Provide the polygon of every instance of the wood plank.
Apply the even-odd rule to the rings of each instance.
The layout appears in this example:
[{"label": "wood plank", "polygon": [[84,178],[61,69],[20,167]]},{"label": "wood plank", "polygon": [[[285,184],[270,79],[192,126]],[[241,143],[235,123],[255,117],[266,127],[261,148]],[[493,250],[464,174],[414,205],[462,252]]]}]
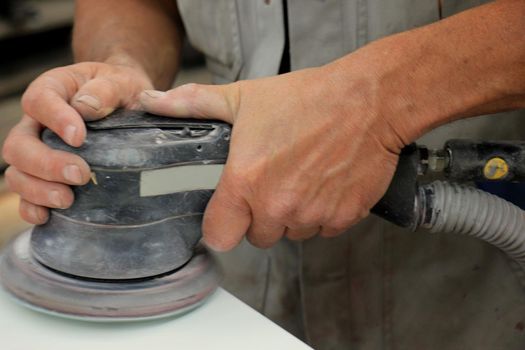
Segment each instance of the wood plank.
[{"label": "wood plank", "polygon": [[14,235],[30,227],[30,225],[21,219],[18,213],[19,196],[16,194],[8,191],[5,185],[3,178],[0,178],[0,248]]}]

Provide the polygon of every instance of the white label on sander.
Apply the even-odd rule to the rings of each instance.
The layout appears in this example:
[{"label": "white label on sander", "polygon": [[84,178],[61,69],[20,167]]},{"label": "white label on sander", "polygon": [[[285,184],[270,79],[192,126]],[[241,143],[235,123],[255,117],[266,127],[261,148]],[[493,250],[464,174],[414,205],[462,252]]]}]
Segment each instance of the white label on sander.
[{"label": "white label on sander", "polygon": [[140,179],[140,196],[143,197],[161,195],[196,190],[215,189],[218,183],[225,164],[207,164],[205,165],[191,165],[179,166],[154,170],[142,171]]}]

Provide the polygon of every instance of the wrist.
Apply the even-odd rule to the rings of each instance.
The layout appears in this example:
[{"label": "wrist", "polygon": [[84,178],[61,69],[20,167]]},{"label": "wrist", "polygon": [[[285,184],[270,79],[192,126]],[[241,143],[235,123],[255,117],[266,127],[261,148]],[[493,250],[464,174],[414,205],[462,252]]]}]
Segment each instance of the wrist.
[{"label": "wrist", "polygon": [[138,61],[129,55],[122,53],[116,53],[106,58],[103,62],[111,65],[133,70],[136,74],[147,80],[151,82],[152,78],[148,73],[146,67]]},{"label": "wrist", "polygon": [[107,54],[77,56],[77,61],[91,61],[104,63],[115,67],[128,70],[134,77],[144,81],[144,85],[149,89],[167,89],[171,86],[172,80],[171,74],[162,74],[159,70],[152,61],[144,58],[138,57],[139,55],[127,52],[128,51],[116,49],[111,52],[105,53]]},{"label": "wrist", "polygon": [[[114,53],[104,60],[105,63],[126,67],[128,67],[138,72],[146,77],[154,88],[161,90],[169,89],[172,85],[178,65],[178,58],[174,59],[175,53],[175,49],[170,47],[170,48],[159,49],[152,53],[147,55],[132,51],[130,52],[123,50]],[[151,56],[155,53],[155,57]]]},{"label": "wrist", "polygon": [[351,54],[323,67],[326,71],[337,91],[334,95],[340,97],[344,104],[353,106],[360,104],[361,115],[357,116],[349,113],[344,118],[359,118],[359,122],[368,129],[368,132],[378,139],[386,149],[396,153],[419,137],[434,124],[434,120],[439,119],[440,111],[419,96],[425,91],[415,84],[421,81],[417,76],[422,73],[414,74],[413,69],[409,69],[411,59],[404,51],[408,48],[399,39],[393,40],[389,38],[368,45]]},{"label": "wrist", "polygon": [[[440,91],[446,83],[445,72],[453,69],[448,62],[444,62],[430,52],[425,46],[426,38],[422,38],[413,31],[392,36],[376,42],[362,49],[357,58],[373,72],[368,74],[372,80],[371,84],[373,88],[371,92],[377,113],[381,121],[389,125],[390,132],[394,134],[403,146],[410,144],[429,130],[449,120],[461,110],[462,103],[457,95],[458,101],[452,102],[449,96],[445,97],[450,91]],[[451,103],[443,103],[443,100]]]}]

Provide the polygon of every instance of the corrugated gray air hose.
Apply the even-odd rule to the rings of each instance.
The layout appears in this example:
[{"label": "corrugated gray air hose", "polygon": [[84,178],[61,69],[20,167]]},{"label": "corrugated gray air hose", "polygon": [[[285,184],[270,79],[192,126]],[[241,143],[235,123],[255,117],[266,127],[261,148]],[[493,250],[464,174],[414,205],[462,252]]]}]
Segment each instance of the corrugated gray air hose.
[{"label": "corrugated gray air hose", "polygon": [[425,217],[421,225],[432,230],[430,232],[443,232],[467,235],[481,239],[497,247],[506,253],[509,257],[513,259],[525,270],[525,211],[513,204],[501,198],[478,189],[472,187],[439,181],[428,184],[420,187],[421,201],[424,207],[423,212]]}]

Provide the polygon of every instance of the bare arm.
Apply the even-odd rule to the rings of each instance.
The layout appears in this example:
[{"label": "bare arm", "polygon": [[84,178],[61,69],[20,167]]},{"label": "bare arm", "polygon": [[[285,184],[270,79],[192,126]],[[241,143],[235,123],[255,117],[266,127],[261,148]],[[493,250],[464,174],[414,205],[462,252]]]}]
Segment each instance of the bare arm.
[{"label": "bare arm", "polygon": [[183,36],[182,26],[175,0],[77,0],[73,38],[73,47],[76,61],[94,61],[133,66],[144,70],[158,89],[166,89],[170,87],[179,65],[181,44]]},{"label": "bare arm", "polygon": [[398,145],[407,144],[425,132],[437,126],[456,119],[525,107],[525,0],[500,0],[467,11],[427,26],[379,40],[351,55],[345,57],[328,66],[333,69],[339,86],[343,87],[343,94],[353,95],[352,86],[344,82],[364,69],[374,76],[372,89],[366,89],[366,99],[376,99],[381,113],[400,139]]}]

